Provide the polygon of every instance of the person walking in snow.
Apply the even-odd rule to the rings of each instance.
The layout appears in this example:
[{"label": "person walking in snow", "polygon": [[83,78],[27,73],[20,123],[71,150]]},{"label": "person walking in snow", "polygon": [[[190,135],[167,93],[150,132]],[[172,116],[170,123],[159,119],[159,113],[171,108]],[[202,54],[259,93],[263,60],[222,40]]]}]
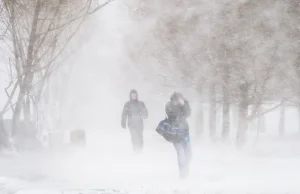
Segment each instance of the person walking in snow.
[{"label": "person walking in snow", "polygon": [[170,97],[170,101],[166,104],[165,109],[167,117],[165,120],[161,121],[157,129],[156,128],[157,132],[161,134],[167,141],[172,142],[176,150],[179,169],[179,173],[181,178],[186,178],[189,174],[189,169],[191,158],[191,148],[189,132],[189,125],[186,119],[191,116],[191,110],[188,101],[184,98],[182,94],[175,91]]},{"label": "person walking in snow", "polygon": [[135,90],[131,90],[130,93],[130,99],[129,101],[125,103],[122,114],[121,124],[122,128],[126,129],[126,125],[127,123],[131,136],[131,140],[134,153],[135,152],[141,152],[143,148],[143,131],[144,127],[143,120],[147,118],[148,116],[148,111],[143,101],[138,100],[138,92]]}]

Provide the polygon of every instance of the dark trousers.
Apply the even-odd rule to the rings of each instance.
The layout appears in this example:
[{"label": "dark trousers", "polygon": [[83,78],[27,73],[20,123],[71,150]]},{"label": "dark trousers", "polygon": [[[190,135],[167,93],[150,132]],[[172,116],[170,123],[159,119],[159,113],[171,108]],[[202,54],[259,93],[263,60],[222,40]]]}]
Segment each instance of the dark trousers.
[{"label": "dark trousers", "polygon": [[143,149],[143,129],[139,128],[130,128],[131,138],[132,145],[133,151],[138,153],[142,151]]},{"label": "dark trousers", "polygon": [[174,143],[174,146],[176,150],[177,154],[178,165],[179,169],[179,173],[181,178],[186,178],[189,174],[189,168],[191,160],[192,152],[191,147],[190,138],[191,137],[187,136],[184,141],[178,143]]}]

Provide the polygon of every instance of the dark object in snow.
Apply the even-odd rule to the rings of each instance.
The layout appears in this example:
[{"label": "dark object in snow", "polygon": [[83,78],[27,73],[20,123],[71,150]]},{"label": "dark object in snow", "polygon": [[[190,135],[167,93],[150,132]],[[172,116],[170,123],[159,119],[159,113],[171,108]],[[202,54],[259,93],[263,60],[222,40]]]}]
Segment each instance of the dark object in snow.
[{"label": "dark object in snow", "polygon": [[82,129],[77,129],[72,131],[71,132],[70,137],[70,141],[72,145],[82,145],[80,146],[84,145],[82,146],[86,145],[86,134],[84,130]]}]

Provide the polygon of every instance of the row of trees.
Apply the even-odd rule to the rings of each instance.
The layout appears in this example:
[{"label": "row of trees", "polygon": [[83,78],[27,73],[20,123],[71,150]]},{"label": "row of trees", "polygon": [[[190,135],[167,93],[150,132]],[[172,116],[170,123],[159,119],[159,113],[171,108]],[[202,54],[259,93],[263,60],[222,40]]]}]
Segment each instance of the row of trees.
[{"label": "row of trees", "polygon": [[[77,44],[74,38],[78,34],[83,33],[80,28],[88,16],[94,13],[110,3],[112,0],[105,1],[91,0],[12,0],[3,0],[0,4],[0,32],[1,66],[5,66],[6,72],[9,82],[6,88],[4,88],[8,100],[0,110],[0,147],[9,146],[9,135],[13,138],[25,123],[38,123],[38,116],[41,105],[52,106],[54,104],[47,104],[47,91],[54,89],[48,84],[49,80],[56,70],[63,65],[71,54],[76,51]],[[7,135],[3,120],[4,116],[8,111],[12,111],[12,133]],[[22,117],[24,118],[24,122],[22,126],[18,126]]]},{"label": "row of trees", "polygon": [[[145,1],[137,1],[130,1],[131,13],[136,23],[143,30],[134,30],[130,36],[135,38],[126,38],[135,41],[128,46],[129,55],[136,66],[147,75],[160,79],[166,87],[191,87],[199,91],[200,103],[209,103],[209,129],[211,138],[216,135],[216,109],[218,104],[222,106],[222,138],[227,139],[230,133],[230,107],[238,106],[238,130],[236,136],[237,145],[244,145],[246,138],[247,124],[249,120],[255,119],[287,103],[300,107],[300,58],[299,47],[300,29],[296,26],[300,25],[300,2],[295,0],[288,1],[272,0],[254,0],[232,1],[228,0],[204,1],[189,0],[185,1],[167,1],[163,0]],[[203,113],[200,108],[198,119],[203,120]],[[273,107],[267,109],[262,105],[271,103]],[[203,129],[200,125],[197,129]]]}]

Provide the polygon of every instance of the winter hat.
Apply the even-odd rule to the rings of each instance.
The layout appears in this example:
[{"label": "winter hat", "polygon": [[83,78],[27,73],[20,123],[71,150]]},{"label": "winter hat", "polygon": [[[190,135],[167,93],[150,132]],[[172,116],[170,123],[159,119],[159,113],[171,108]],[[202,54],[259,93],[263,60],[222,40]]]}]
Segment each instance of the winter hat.
[{"label": "winter hat", "polygon": [[183,99],[183,95],[182,94],[178,92],[174,92],[171,96],[170,99],[172,102],[177,101],[180,99]]}]

